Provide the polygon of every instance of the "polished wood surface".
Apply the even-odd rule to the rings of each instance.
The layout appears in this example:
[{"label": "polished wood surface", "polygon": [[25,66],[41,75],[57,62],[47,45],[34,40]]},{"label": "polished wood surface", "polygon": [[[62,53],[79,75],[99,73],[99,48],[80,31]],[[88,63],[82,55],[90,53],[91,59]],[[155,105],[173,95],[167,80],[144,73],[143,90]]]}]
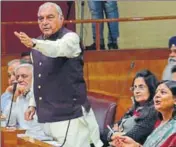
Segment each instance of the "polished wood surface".
[{"label": "polished wood surface", "polygon": [[25,130],[21,129],[16,129],[1,127],[1,147],[53,147],[52,145],[48,144],[36,139],[29,137],[17,137],[17,134],[24,134],[25,132]]},{"label": "polished wood surface", "polygon": [[25,130],[17,129],[11,129],[3,127],[1,127],[1,146],[4,147],[16,147],[17,145],[17,134],[24,134],[25,132]]},{"label": "polished wood surface", "polygon": [[52,147],[54,146],[47,143],[45,143],[36,139],[29,137],[18,137],[17,140],[17,147]]},{"label": "polished wood surface", "polygon": [[[67,23],[70,24],[85,23],[95,23],[110,22],[124,22],[139,21],[145,21],[160,20],[169,20],[176,19],[176,16],[147,16],[145,17],[125,17],[117,18],[105,19],[107,18],[101,19],[80,19],[74,20],[76,19],[70,20],[64,20],[64,23],[67,24]],[[38,24],[38,22],[36,21],[12,21],[10,22],[1,22],[2,25],[9,25],[20,24],[27,25]]]},{"label": "polished wood surface", "polygon": [[116,120],[119,120],[127,110],[131,107],[132,103],[131,98],[132,94],[129,89],[131,85],[133,78],[138,71],[144,69],[148,69],[152,71],[160,81],[161,79],[162,73],[167,62],[169,51],[168,49],[145,49],[141,50],[131,50],[97,51],[89,51],[85,52],[84,60],[85,62],[84,71],[85,81],[86,79],[88,93],[95,93],[103,95],[108,99],[115,99],[118,104],[116,116]]}]

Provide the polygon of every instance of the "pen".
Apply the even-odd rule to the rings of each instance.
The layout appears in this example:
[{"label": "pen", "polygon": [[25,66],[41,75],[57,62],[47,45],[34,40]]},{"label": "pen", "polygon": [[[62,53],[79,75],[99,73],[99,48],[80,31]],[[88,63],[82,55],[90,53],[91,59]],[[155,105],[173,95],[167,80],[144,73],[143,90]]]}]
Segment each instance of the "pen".
[{"label": "pen", "polygon": [[113,135],[115,133],[108,124],[107,127],[110,131]]}]

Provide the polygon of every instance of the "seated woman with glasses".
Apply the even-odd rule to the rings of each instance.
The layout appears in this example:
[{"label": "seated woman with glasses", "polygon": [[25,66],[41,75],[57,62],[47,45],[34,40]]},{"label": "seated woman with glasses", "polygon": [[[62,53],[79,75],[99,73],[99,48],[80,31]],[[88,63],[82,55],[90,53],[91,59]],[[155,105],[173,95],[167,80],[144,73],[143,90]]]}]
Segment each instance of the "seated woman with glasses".
[{"label": "seated woman with glasses", "polygon": [[[160,82],[157,88],[156,93],[154,99],[154,104],[155,108],[158,112],[158,119],[156,123],[156,127],[154,131],[149,135],[147,139],[143,145],[143,147],[175,147],[176,145],[176,81],[163,81],[161,82]],[[131,138],[126,136],[119,136],[114,134],[112,137],[112,141],[113,140],[110,144],[116,147],[142,147],[142,146]]]},{"label": "seated woman with glasses", "polygon": [[[114,124],[113,130],[115,131],[115,134],[128,136],[140,143],[143,144],[146,139],[151,132],[153,131],[155,123],[157,119],[157,113],[154,108],[153,101],[153,99],[158,82],[154,74],[152,73],[148,70],[143,70],[138,72],[134,78],[132,83],[132,87],[130,89],[133,93],[134,101],[133,105],[129,111],[125,113],[125,114],[121,119],[121,120]],[[112,133],[108,132],[108,140],[110,140]]]}]

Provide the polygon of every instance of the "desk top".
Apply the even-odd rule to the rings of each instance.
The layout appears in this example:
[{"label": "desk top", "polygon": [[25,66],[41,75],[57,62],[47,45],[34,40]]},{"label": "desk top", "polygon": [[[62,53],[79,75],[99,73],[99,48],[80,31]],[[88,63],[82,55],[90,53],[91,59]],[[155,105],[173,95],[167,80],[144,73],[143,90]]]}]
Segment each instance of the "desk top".
[{"label": "desk top", "polygon": [[22,129],[12,128],[8,127],[10,128],[5,127],[1,127],[1,132],[10,132],[8,133],[13,132],[15,132],[17,134],[24,134],[26,130]]},{"label": "desk top", "polygon": [[17,147],[17,134],[24,134],[25,132],[26,131],[21,129],[17,129],[11,128],[1,127],[1,146],[4,147]]},{"label": "desk top", "polygon": [[36,139],[33,139],[35,138],[24,136],[26,137],[17,137],[18,143],[18,147],[25,147],[23,146],[28,147],[52,147],[54,146],[49,144]]}]

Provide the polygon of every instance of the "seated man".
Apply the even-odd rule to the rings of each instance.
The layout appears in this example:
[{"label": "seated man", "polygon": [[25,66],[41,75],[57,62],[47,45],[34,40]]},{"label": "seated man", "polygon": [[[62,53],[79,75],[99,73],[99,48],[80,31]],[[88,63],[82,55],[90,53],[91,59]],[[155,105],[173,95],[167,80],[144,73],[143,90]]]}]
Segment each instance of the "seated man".
[{"label": "seated man", "polygon": [[1,111],[3,114],[5,110],[4,110],[7,104],[11,101],[12,95],[13,85],[16,80],[14,70],[19,64],[20,66],[20,61],[19,59],[15,59],[9,62],[8,63],[8,72],[7,70],[8,74],[8,84],[9,84],[7,88],[6,87],[6,91],[1,95]]},{"label": "seated man", "polygon": [[168,63],[165,68],[163,72],[162,79],[165,80],[171,80],[172,78],[171,74],[171,70],[174,65],[176,65],[176,36],[174,36],[170,38],[169,41],[169,48],[171,51],[170,55],[169,53]]},{"label": "seated man", "polygon": [[[15,93],[17,97],[15,102],[14,100],[13,102],[11,116],[7,118],[9,118],[9,123],[6,125],[9,126],[13,126],[21,128],[26,130],[26,134],[27,134],[35,138],[42,140],[51,140],[52,138],[45,135],[41,127],[38,122],[37,117],[38,116],[34,115],[34,119],[30,121],[26,121],[24,118],[24,114],[28,107],[29,101],[32,95],[33,97],[33,92],[30,90],[32,81],[33,66],[30,64],[20,64],[15,70],[16,79],[18,83],[17,85],[17,89]],[[8,105],[6,110],[10,110],[10,105]],[[8,115],[9,115],[9,111],[5,114]],[[8,122],[8,120],[6,121]]]}]

